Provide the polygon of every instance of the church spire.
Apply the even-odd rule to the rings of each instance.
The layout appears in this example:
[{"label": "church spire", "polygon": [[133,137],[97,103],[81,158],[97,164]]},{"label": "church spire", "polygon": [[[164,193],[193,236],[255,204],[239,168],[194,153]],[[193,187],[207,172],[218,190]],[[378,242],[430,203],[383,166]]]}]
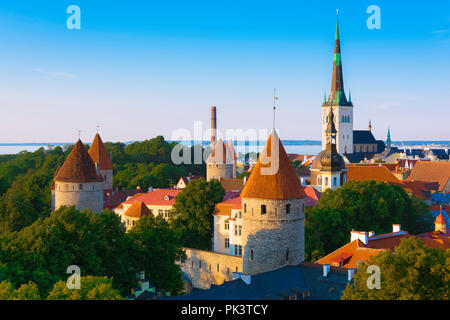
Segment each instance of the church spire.
[{"label": "church spire", "polygon": [[330,95],[327,103],[334,105],[351,105],[351,102],[347,101],[347,99],[345,95],[343,79],[340,46],[339,28],[338,17],[338,13],[337,11],[336,22],[336,26],[335,41],[333,61],[333,65],[332,82]]},{"label": "church spire", "polygon": [[391,140],[390,131],[390,127],[388,127],[387,139],[386,144],[386,146],[389,150],[391,147]]}]

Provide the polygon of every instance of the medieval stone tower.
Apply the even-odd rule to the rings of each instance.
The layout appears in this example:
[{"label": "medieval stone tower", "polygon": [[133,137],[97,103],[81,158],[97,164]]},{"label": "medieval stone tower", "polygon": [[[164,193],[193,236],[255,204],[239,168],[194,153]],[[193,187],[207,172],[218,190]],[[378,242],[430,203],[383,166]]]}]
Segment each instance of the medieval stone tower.
[{"label": "medieval stone tower", "polygon": [[347,100],[344,89],[342,66],[340,47],[339,28],[337,19],[336,24],[335,45],[334,50],[333,67],[331,91],[327,101],[326,97],[324,97],[324,101],[322,105],[322,149],[323,151],[326,147],[327,138],[326,133],[327,126],[330,120],[330,111],[333,110],[335,118],[335,123],[339,134],[337,137],[337,152],[343,154],[349,154],[353,153],[353,105],[351,101],[351,97]]},{"label": "medieval stone tower", "polygon": [[241,194],[243,213],[243,273],[250,274],[256,274],[273,270],[288,265],[296,265],[304,261],[304,203],[305,193],[280,140],[277,133],[273,130]]},{"label": "medieval stone tower", "polygon": [[217,139],[217,125],[216,108],[214,105],[211,109],[211,153],[206,161],[207,173],[207,181],[213,179],[217,179],[219,180],[223,178],[225,179],[236,178],[236,156],[232,140],[228,143],[223,142],[222,138]]},{"label": "medieval stone tower", "polygon": [[77,210],[89,209],[99,214],[103,209],[103,179],[99,171],[97,172],[96,167],[88,152],[82,142],[78,140],[64,163],[57,172],[54,181],[54,210],[62,206],[75,206]]},{"label": "medieval stone tower", "polygon": [[106,150],[101,138],[98,133],[97,133],[90,147],[88,152],[90,156],[94,162],[96,168],[99,168],[104,181],[104,190],[113,190],[113,164],[110,156]]}]

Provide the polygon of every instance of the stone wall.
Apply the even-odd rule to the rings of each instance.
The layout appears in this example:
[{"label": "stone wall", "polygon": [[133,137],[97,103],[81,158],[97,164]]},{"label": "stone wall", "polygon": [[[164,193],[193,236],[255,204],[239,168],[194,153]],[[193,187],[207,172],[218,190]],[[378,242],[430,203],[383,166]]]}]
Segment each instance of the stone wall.
[{"label": "stone wall", "polygon": [[[243,211],[243,233],[242,237],[243,247],[243,272],[247,274],[256,274],[273,270],[280,268],[286,265],[296,265],[304,261],[304,199],[276,200],[242,198],[243,207],[247,209]],[[261,214],[261,205],[266,205],[266,214]],[[286,205],[290,203],[290,213],[286,212]]]},{"label": "stone wall", "polygon": [[55,181],[55,210],[62,206],[74,206],[78,210],[89,209],[96,213],[99,213],[103,211],[103,182],[87,182],[83,183],[63,182]]},{"label": "stone wall", "polygon": [[101,170],[101,174],[104,179],[103,186],[104,190],[112,190],[113,188],[113,170]]},{"label": "stone wall", "polygon": [[242,272],[242,257],[202,250],[185,248],[187,258],[185,262],[180,265],[182,269],[190,279],[195,288],[206,289],[210,288],[211,284],[219,285],[226,281],[232,280],[232,272]]}]

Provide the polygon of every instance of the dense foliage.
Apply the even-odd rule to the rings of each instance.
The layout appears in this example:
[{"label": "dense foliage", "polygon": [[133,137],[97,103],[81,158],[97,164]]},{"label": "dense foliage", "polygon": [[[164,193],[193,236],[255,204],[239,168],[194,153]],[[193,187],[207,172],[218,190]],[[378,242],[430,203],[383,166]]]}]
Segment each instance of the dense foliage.
[{"label": "dense foliage", "polygon": [[187,185],[183,191],[176,196],[176,201],[171,217],[171,223],[174,229],[178,231],[181,236],[181,244],[186,247],[208,250],[210,250],[213,236],[213,218],[211,214],[214,210],[216,204],[222,201],[226,192],[218,180],[214,179],[207,181],[203,178],[193,180]]},{"label": "dense foliage", "polygon": [[[349,283],[343,293],[342,300],[450,300],[450,249],[446,250],[426,247],[421,240],[411,237],[402,240],[400,244],[393,253],[389,249],[374,256],[360,267],[354,277],[354,281],[353,285]],[[380,287],[371,286],[374,282],[373,277],[375,276],[374,271],[367,268],[372,265],[378,266],[380,273]]]},{"label": "dense foliage", "polygon": [[410,196],[399,186],[371,181],[358,182],[349,180],[343,187],[333,191],[328,189],[322,195],[317,205],[306,210],[305,229],[305,244],[306,260],[314,262],[322,256],[335,250],[349,242],[349,234],[351,230],[373,231],[377,234],[392,232],[392,224],[401,224],[403,229],[412,234],[418,234],[432,230],[433,220],[424,202],[416,198]]},{"label": "dense foliage", "polygon": [[[175,233],[168,228],[167,223],[144,219],[136,224],[136,230],[127,234],[124,226],[117,215],[108,211],[99,214],[95,214],[89,211],[78,211],[73,208],[63,207],[53,212],[46,218],[40,218],[30,226],[18,232],[0,234],[0,281],[8,280],[15,288],[32,280],[39,289],[41,296],[45,298],[56,282],[68,279],[67,268],[72,265],[80,266],[81,275],[98,276],[112,278],[113,287],[118,290],[123,296],[127,295],[137,282],[136,274],[140,272],[141,266],[146,271],[151,281],[158,285],[160,289],[180,294],[180,277],[179,268],[175,264],[175,260],[181,253]],[[161,239],[156,244],[155,239]]]}]

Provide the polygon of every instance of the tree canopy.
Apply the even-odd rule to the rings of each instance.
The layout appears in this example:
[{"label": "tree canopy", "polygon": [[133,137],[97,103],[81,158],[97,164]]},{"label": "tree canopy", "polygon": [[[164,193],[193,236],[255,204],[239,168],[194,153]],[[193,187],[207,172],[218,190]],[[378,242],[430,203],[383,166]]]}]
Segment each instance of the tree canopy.
[{"label": "tree canopy", "polygon": [[323,193],[317,205],[306,210],[305,229],[305,245],[306,259],[310,261],[333,251],[349,242],[349,234],[351,230],[366,231],[374,231],[378,234],[392,232],[392,224],[401,224],[403,229],[412,234],[417,234],[426,232],[432,229],[433,220],[424,202],[407,194],[401,187],[381,182],[369,181],[358,182],[349,180],[344,186],[333,191],[329,189]]},{"label": "tree canopy", "polygon": [[[353,284],[349,283],[343,293],[342,300],[349,300],[450,300],[450,249],[446,250],[426,247],[420,239],[413,237],[402,239],[399,246],[392,252],[389,250],[384,251],[372,257],[367,261],[361,265],[355,275]],[[366,285],[368,282],[373,284],[371,277],[376,276],[373,271],[367,269],[372,265],[379,267],[380,275],[380,283],[379,290],[375,287]]]},{"label": "tree canopy", "polygon": [[203,178],[193,180],[176,196],[176,200],[171,217],[171,223],[175,230],[181,234],[181,244],[186,247],[208,250],[211,249],[211,241],[213,234],[213,218],[211,214],[217,203],[222,201],[226,192],[218,180],[214,179],[207,181]]}]

